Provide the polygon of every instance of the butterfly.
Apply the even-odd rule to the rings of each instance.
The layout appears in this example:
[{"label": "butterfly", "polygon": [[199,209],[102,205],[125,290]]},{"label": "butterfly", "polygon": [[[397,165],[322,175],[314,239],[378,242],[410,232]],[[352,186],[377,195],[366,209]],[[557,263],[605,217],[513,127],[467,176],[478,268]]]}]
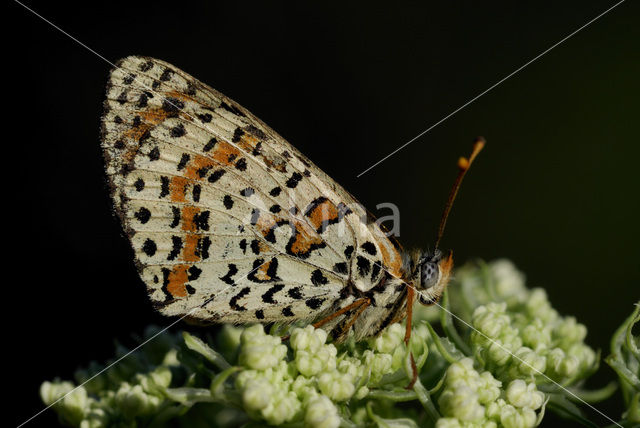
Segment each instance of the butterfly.
[{"label": "butterfly", "polygon": [[[372,215],[350,194],[289,143],[242,106],[170,64],[150,57],[132,56],[120,60],[109,76],[102,120],[102,148],[115,211],[132,246],[140,276],[146,284],[151,302],[163,315],[178,316],[205,323],[256,323],[305,321],[328,330],[337,343],[345,340],[351,332],[357,340],[377,335],[389,325],[410,316],[415,299],[426,306],[438,301],[451,275],[452,257],[439,251],[406,251],[378,225]],[[461,158],[459,181],[478,150],[469,159]]]}]

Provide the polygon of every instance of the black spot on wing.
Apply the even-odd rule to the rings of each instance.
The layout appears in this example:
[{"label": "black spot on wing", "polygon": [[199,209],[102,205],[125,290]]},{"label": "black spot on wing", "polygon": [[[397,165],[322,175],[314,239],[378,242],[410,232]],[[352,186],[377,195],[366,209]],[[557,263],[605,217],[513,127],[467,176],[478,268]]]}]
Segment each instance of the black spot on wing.
[{"label": "black spot on wing", "polygon": [[379,261],[375,261],[372,268],[371,279],[371,281],[374,282],[376,281],[381,270],[381,265]]},{"label": "black spot on wing", "polygon": [[145,72],[151,69],[153,66],[154,65],[152,61],[147,61],[145,62],[140,64],[139,66],[139,70],[143,72]]},{"label": "black spot on wing", "polygon": [[225,195],[223,199],[223,203],[226,209],[230,210],[233,207],[234,203],[233,199],[229,195]]},{"label": "black spot on wing", "polygon": [[235,167],[240,171],[245,171],[247,168],[247,163],[245,158],[241,158],[236,162]]},{"label": "black spot on wing", "polygon": [[339,274],[347,274],[348,272],[348,267],[346,263],[342,262],[340,263],[336,263],[333,267],[333,271]]},{"label": "black spot on wing", "polygon": [[158,79],[161,81],[168,81],[170,80],[172,75],[173,75],[173,71],[171,69],[167,68],[165,68],[165,69]]},{"label": "black spot on wing", "polygon": [[377,250],[375,244],[369,241],[366,242],[365,242],[361,245],[361,249],[367,253],[374,256],[377,254]]},{"label": "black spot on wing", "polygon": [[150,239],[146,239],[144,243],[143,242],[142,250],[147,256],[151,257],[155,254],[157,250],[157,246],[155,242],[154,241]]},{"label": "black spot on wing", "polygon": [[291,306],[288,306],[282,309],[282,314],[286,317],[294,317],[295,315],[292,310]]},{"label": "black spot on wing", "polygon": [[367,258],[361,256],[357,256],[357,266],[359,274],[363,277],[367,275],[370,271],[371,267],[371,263],[370,262]]},{"label": "black spot on wing", "polygon": [[182,250],[183,242],[182,238],[178,236],[172,236],[172,248],[171,252],[167,255],[167,260],[175,260],[178,256]]},{"label": "black spot on wing", "polygon": [[165,176],[161,176],[161,191],[159,196],[160,198],[164,198],[166,196],[170,193],[170,189],[169,188],[170,182],[169,178]]},{"label": "black spot on wing", "polygon": [[207,123],[211,122],[212,118],[212,115],[208,113],[203,113],[205,114],[197,114],[197,116],[203,123]]},{"label": "black spot on wing", "polygon": [[174,138],[178,138],[183,136],[186,135],[186,130],[183,124],[181,123],[171,128],[170,132],[170,136]]},{"label": "black spot on wing", "polygon": [[200,201],[201,191],[201,187],[199,184],[195,184],[192,191],[192,198],[194,202],[198,202]]},{"label": "black spot on wing", "polygon": [[151,161],[155,161],[159,159],[160,155],[160,153],[158,147],[154,147],[149,153],[148,156]]},{"label": "black spot on wing", "polygon": [[176,98],[172,97],[168,97],[162,100],[162,109],[166,112],[168,117],[175,117],[179,114],[177,113],[184,108],[184,102]]},{"label": "black spot on wing", "polygon": [[188,275],[188,280],[190,281],[197,280],[202,272],[202,270],[193,264],[187,271]]},{"label": "black spot on wing", "polygon": [[143,179],[142,178],[138,178],[135,182],[134,185],[135,189],[139,192],[143,190],[145,186],[145,183]]},{"label": "black spot on wing", "polygon": [[306,300],[305,304],[311,309],[318,309],[326,299],[322,298],[314,297],[307,300]]},{"label": "black spot on wing", "polygon": [[214,148],[217,143],[217,139],[214,137],[207,142],[203,148],[203,151],[206,152],[210,151]]},{"label": "black spot on wing", "polygon": [[312,272],[311,277],[311,281],[313,285],[318,286],[323,285],[328,283],[328,279],[325,277],[320,269],[317,269]]},{"label": "black spot on wing", "polygon": [[141,207],[134,215],[134,216],[140,223],[145,224],[150,220],[151,216],[151,211],[144,207]]},{"label": "black spot on wing", "polygon": [[278,292],[284,288],[284,284],[276,284],[272,287],[266,292],[261,296],[263,302],[266,303],[271,304],[275,304],[278,302],[273,298],[274,294]]},{"label": "black spot on wing", "polygon": [[229,300],[229,305],[231,309],[238,311],[246,311],[246,307],[237,304],[238,300],[250,293],[250,287],[246,287],[244,288],[243,288],[235,295]]},{"label": "black spot on wing", "polygon": [[296,188],[298,184],[302,179],[302,175],[297,172],[294,172],[290,178],[286,181],[286,186],[290,188]]},{"label": "black spot on wing", "polygon": [[205,236],[206,237],[199,238],[197,244],[195,251],[195,255],[199,257],[203,260],[205,260],[209,258],[209,249],[211,245],[211,240],[209,237]]},{"label": "black spot on wing", "polygon": [[297,286],[299,287],[294,287],[289,289],[287,293],[287,295],[293,299],[298,300],[302,299],[303,297],[301,292],[302,288],[303,287]]},{"label": "black spot on wing", "polygon": [[252,240],[251,244],[250,244],[252,252],[257,255],[260,254],[260,241],[257,239],[253,239],[255,240]]},{"label": "black spot on wing", "polygon": [[276,187],[272,189],[271,189],[269,193],[271,196],[275,197],[279,196],[282,190],[280,187]]},{"label": "black spot on wing", "polygon": [[238,269],[236,265],[232,263],[228,265],[228,271],[224,276],[219,278],[220,279],[224,282],[230,285],[235,285],[235,283],[233,279],[233,277],[238,271]]},{"label": "black spot on wing", "polygon": [[242,111],[237,108],[233,106],[231,106],[223,101],[220,105],[220,108],[222,108],[236,115],[243,117],[245,117],[245,115]]},{"label": "black spot on wing", "polygon": [[353,246],[349,245],[345,248],[344,253],[345,257],[348,259],[350,259],[352,254],[353,254],[354,248]]},{"label": "black spot on wing", "polygon": [[219,169],[215,171],[208,177],[208,182],[210,183],[214,183],[220,179],[226,172],[227,171],[223,169]]},{"label": "black spot on wing", "polygon": [[177,170],[179,171],[185,168],[190,159],[190,155],[186,153],[182,154],[181,158],[177,166]]},{"label": "black spot on wing", "polygon": [[206,210],[208,211],[203,211],[198,213],[194,215],[193,220],[193,221],[195,225],[198,230],[203,230],[208,231],[209,229],[209,225],[210,211]]},{"label": "black spot on wing", "polygon": [[181,214],[180,209],[176,206],[172,206],[172,212],[173,218],[171,224],[169,225],[172,229],[179,225],[181,218]]}]

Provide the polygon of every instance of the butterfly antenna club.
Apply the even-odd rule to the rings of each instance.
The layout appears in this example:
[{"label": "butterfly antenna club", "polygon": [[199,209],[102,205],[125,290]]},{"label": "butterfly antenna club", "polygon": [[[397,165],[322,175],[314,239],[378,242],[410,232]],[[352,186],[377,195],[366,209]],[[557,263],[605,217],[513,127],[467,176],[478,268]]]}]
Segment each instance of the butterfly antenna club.
[{"label": "butterfly antenna club", "polygon": [[435,247],[437,250],[444,232],[447,220],[456,197],[464,177],[475,159],[486,143],[486,140],[482,137],[477,137],[474,142],[472,151],[468,158],[460,157],[458,161],[458,166],[459,170],[458,175],[452,187],[440,221]]}]

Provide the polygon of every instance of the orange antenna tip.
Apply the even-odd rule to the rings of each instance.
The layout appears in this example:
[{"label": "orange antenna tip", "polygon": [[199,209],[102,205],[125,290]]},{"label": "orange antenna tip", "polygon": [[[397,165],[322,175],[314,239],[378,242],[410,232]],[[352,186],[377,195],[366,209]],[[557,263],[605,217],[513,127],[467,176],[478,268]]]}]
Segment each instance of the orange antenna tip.
[{"label": "orange antenna tip", "polygon": [[441,239],[443,234],[450,211],[457,194],[462,181],[466,173],[474,160],[483,148],[487,141],[482,137],[477,137],[474,141],[473,149],[469,157],[470,158],[460,157],[458,161],[459,173],[450,192],[449,197],[442,215],[436,240],[435,248],[438,248]]},{"label": "orange antenna tip", "polygon": [[468,169],[470,165],[470,163],[468,159],[464,157],[460,157],[458,161],[458,167],[459,169],[464,170]]}]

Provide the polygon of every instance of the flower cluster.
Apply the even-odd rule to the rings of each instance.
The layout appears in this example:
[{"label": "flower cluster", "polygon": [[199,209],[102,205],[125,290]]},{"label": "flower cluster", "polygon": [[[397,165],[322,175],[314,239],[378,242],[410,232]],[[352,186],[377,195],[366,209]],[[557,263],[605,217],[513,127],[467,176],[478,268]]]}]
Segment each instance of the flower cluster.
[{"label": "flower cluster", "polygon": [[444,416],[437,421],[436,428],[458,428],[465,427],[470,428],[481,427],[494,428],[500,426],[508,428],[528,428],[536,426],[543,416],[543,410],[537,415],[536,410],[542,409],[545,401],[545,395],[537,389],[534,383],[528,383],[519,379],[511,381],[506,389],[502,389],[502,383],[487,371],[480,373],[474,369],[472,358],[465,358],[450,365],[446,373],[444,389],[438,400],[440,410]]},{"label": "flower cluster", "polygon": [[[174,418],[182,425],[231,427],[247,423],[320,427],[356,426],[463,428],[486,427],[526,428],[540,424],[547,401],[554,403],[552,410],[563,407],[563,389],[554,387],[553,383],[579,388],[581,383],[597,366],[597,354],[584,343],[586,328],[573,318],[560,316],[551,306],[543,290],[525,288],[523,275],[507,260],[461,267],[441,304],[426,310],[416,305],[410,345],[404,343],[405,325],[393,323],[378,336],[357,343],[350,339],[341,344],[332,344],[325,331],[311,326],[274,326],[269,334],[261,324],[245,327],[223,326],[213,340],[204,340],[188,333],[180,335],[164,334],[104,372],[95,364],[76,374],[77,388],[71,382],[45,382],[40,389],[43,402],[54,407],[63,423],[83,427],[161,425]],[[415,370],[419,375],[411,389],[406,389]],[[628,413],[632,419],[638,406],[631,404]],[[576,406],[567,404],[563,414],[570,414]],[[120,348],[117,357],[125,355],[126,349]],[[628,373],[630,365],[620,371]],[[600,398],[612,391],[599,393]]]},{"label": "flower cluster", "polygon": [[[168,387],[172,380],[171,368],[178,365],[175,346],[179,340],[177,336],[168,334],[144,352],[129,357],[103,375],[92,377],[102,368],[94,364],[88,370],[78,370],[75,377],[81,386],[76,387],[72,382],[44,382],[40,389],[41,398],[46,405],[52,405],[57,412],[61,421],[66,424],[86,428],[101,427],[124,421],[131,421],[141,418],[155,418],[167,399],[162,391]],[[155,328],[149,328],[145,334],[149,337],[155,333]],[[123,348],[119,348],[119,353],[123,355],[127,351]]]},{"label": "flower cluster", "polygon": [[[524,286],[524,277],[509,261],[501,260],[484,267],[489,273],[483,277],[461,275],[462,288],[467,290],[475,299],[477,305],[471,312],[470,320],[473,328],[470,339],[471,347],[475,357],[501,380],[522,379],[545,383],[552,381],[565,385],[573,384],[589,375],[597,366],[596,352],[584,343],[587,331],[585,326],[576,322],[575,317],[563,317],[550,305],[545,291],[540,288],[529,290]],[[484,301],[490,298],[494,301]]]}]

